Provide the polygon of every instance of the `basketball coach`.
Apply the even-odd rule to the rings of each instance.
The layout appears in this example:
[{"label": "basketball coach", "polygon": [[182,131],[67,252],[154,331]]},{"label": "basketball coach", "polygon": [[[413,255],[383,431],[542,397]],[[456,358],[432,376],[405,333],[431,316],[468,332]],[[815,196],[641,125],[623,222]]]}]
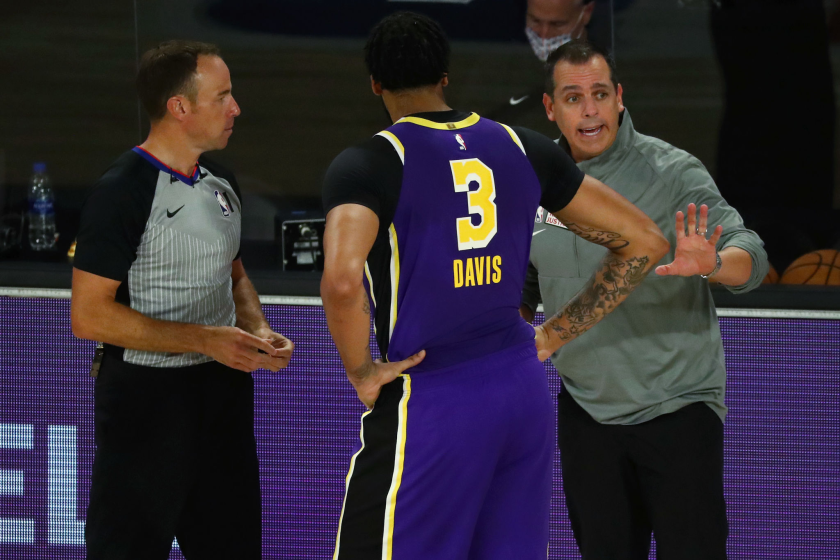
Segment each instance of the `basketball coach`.
[{"label": "basketball coach", "polygon": [[[565,497],[574,533],[584,560],[647,560],[653,532],[659,557],[674,560],[725,560],[728,528],[723,490],[723,429],[726,374],[721,334],[709,286],[709,277],[738,294],[757,288],[768,271],[768,262],[760,237],[744,227],[740,216],[721,196],[708,172],[696,158],[662,141],[636,132],[624,104],[614,65],[606,53],[580,40],[559,47],[547,60],[544,102],[549,120],[556,122],[562,135],[558,143],[569,152],[581,170],[611,186],[650,216],[671,242],[672,251],[619,308],[594,327],[588,336],[572,341],[551,357],[565,385],[559,399],[559,436]],[[530,320],[541,293],[547,315],[553,314],[582,287],[607,248],[577,241],[575,235],[546,212],[537,215],[521,315]],[[610,232],[592,232],[602,237]]]}]

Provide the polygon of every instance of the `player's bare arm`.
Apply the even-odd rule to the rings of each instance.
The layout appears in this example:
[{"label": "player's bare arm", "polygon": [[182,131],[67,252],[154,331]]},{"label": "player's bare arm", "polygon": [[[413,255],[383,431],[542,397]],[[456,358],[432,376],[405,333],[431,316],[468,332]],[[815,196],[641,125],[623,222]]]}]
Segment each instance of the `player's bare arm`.
[{"label": "player's bare arm", "polygon": [[[703,275],[718,283],[733,286],[740,286],[748,282],[752,273],[752,258],[746,250],[733,246],[727,247],[717,253],[716,247],[724,228],[719,224],[708,239],[708,207],[704,204],[699,207],[699,215],[695,203],[688,204],[686,216],[682,211],[677,211],[675,227],[677,241],[674,262],[657,267],[655,272],[659,275],[688,276]],[[717,266],[717,254],[720,257],[720,267]]]},{"label": "player's bare arm", "polygon": [[356,390],[360,400],[369,408],[373,407],[382,386],[394,380],[405,370],[418,364],[426,354],[422,351],[400,362],[389,363],[373,362],[370,349],[370,305],[363,284],[364,265],[376,238],[379,226],[379,219],[373,211],[364,206],[356,204],[342,204],[330,210],[327,216],[324,238],[325,262],[321,285],[321,295],[329,329],[345,368],[349,380]]},{"label": "player's bare arm", "polygon": [[217,327],[157,320],[148,317],[131,308],[116,301],[116,294],[121,282],[73,268],[71,315],[72,329],[75,337],[99,341],[121,347],[147,351],[180,353],[195,352],[203,354],[231,367],[244,371],[252,371],[263,368],[278,371],[276,359],[281,354],[271,343],[236,327]]},{"label": "player's bare arm", "polygon": [[610,249],[608,253],[583,289],[556,314],[536,329],[536,340],[540,359],[546,359],[564,344],[583,334],[619,305],[636,287],[668,251],[670,246],[655,223],[646,215],[626,199],[599,181],[587,175],[572,201],[556,215],[572,232],[584,239]]},{"label": "player's bare arm", "polygon": [[291,357],[295,345],[287,338],[273,330],[264,316],[258,294],[246,273],[240,258],[232,262],[232,294],[234,301],[236,313],[236,327],[267,341],[277,350],[274,365],[278,370],[287,366]]}]

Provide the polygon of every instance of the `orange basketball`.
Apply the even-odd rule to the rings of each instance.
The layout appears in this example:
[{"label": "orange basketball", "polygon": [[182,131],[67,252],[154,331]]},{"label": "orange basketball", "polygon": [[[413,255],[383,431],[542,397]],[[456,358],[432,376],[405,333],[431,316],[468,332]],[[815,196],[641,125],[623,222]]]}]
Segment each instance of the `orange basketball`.
[{"label": "orange basketball", "polygon": [[762,282],[762,284],[777,284],[779,281],[779,274],[771,263],[769,266],[769,270]]},{"label": "orange basketball", "polygon": [[833,249],[824,249],[809,253],[800,257],[790,264],[783,274],[780,281],[781,284],[820,285],[840,286],[840,251]]}]

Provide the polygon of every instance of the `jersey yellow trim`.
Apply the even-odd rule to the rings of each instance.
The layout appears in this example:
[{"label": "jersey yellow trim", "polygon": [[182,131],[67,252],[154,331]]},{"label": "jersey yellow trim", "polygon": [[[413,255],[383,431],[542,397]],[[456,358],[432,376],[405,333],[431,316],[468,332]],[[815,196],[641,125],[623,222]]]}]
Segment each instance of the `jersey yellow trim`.
[{"label": "jersey yellow trim", "polygon": [[386,508],[385,529],[383,537],[382,560],[392,560],[394,523],[397,495],[401,482],[404,466],[407,426],[407,407],[411,394],[411,377],[407,374],[399,374],[403,379],[403,395],[399,403],[397,442],[394,471],[391,485],[386,500]]},{"label": "jersey yellow trim", "polygon": [[339,555],[341,531],[345,509],[350,480],[354,471],[355,463],[357,458],[365,448],[364,429],[364,418],[373,411],[369,410],[362,414],[360,433],[361,447],[358,452],[352,456],[348,473],[345,480],[345,493],[338,528],[336,539],[336,543],[333,560],[337,560]]},{"label": "jersey yellow trim", "polygon": [[471,115],[462,121],[451,123],[439,123],[425,119],[416,117],[404,117],[394,124],[405,122],[411,123],[429,128],[441,130],[455,130],[465,128],[476,124],[481,118],[475,113],[471,113]]},{"label": "jersey yellow trim", "polygon": [[524,147],[519,138],[511,128],[506,125],[499,123],[505,128],[513,140],[521,150],[523,154],[526,154]]},{"label": "jersey yellow trim", "polygon": [[366,260],[364,272],[367,279],[370,290],[370,294],[374,308],[377,306],[372,279],[368,263]]},{"label": "jersey yellow trim", "polygon": [[[370,291],[370,297],[372,301],[374,309],[375,310],[377,306],[372,279],[368,263],[366,260],[364,270]],[[378,334],[375,320],[373,323],[374,335]]]},{"label": "jersey yellow trim", "polygon": [[376,136],[380,136],[384,138],[389,141],[397,152],[404,165],[405,153],[405,149],[403,145],[397,137],[397,136],[389,131],[385,130],[376,134]]},{"label": "jersey yellow trim", "polygon": [[397,318],[397,300],[399,285],[399,277],[400,271],[399,254],[397,234],[393,223],[389,226],[391,253],[390,269],[391,277],[391,290],[390,313],[389,342],[393,334]]}]

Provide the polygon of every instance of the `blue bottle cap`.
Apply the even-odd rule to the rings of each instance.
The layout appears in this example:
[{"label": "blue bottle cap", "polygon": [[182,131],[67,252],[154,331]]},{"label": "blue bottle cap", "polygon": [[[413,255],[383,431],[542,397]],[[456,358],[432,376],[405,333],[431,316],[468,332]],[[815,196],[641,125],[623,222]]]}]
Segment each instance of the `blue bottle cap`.
[{"label": "blue bottle cap", "polygon": [[44,162],[35,162],[33,166],[33,172],[36,173],[45,173],[46,171],[46,163]]}]

